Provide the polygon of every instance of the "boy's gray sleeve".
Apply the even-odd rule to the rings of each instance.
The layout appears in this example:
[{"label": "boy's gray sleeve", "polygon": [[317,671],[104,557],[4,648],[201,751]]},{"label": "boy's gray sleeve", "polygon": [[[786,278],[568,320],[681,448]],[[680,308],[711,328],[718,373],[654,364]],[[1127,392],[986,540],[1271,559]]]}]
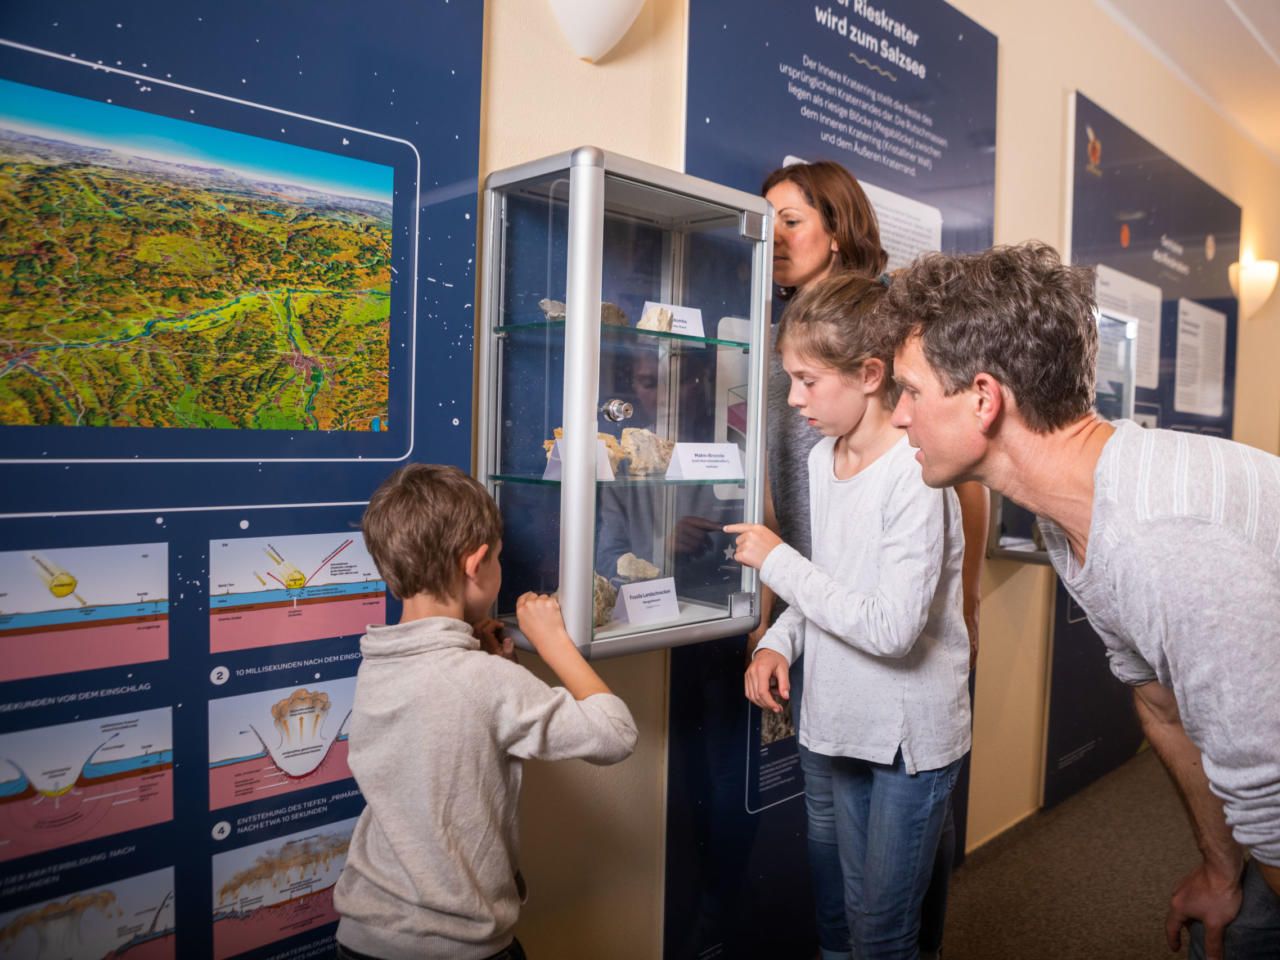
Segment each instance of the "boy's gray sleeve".
[{"label": "boy's gray sleeve", "polygon": [[783,599],[823,630],[852,647],[875,656],[901,658],[907,655],[924,629],[941,574],[944,545],[944,490],[932,490],[922,483],[900,484],[885,507],[880,565],[883,575],[875,592],[863,593],[849,589],[785,544],[773,548],[761,568],[761,578]]},{"label": "boy's gray sleeve", "polygon": [[613,694],[596,694],[578,702],[564,687],[551,687],[519,665],[494,657],[501,683],[494,689],[494,708],[499,742],[509,754],[525,759],[556,760],[578,758],[602,765],[618,763],[633,753],[637,738],[635,722],[625,703]]}]

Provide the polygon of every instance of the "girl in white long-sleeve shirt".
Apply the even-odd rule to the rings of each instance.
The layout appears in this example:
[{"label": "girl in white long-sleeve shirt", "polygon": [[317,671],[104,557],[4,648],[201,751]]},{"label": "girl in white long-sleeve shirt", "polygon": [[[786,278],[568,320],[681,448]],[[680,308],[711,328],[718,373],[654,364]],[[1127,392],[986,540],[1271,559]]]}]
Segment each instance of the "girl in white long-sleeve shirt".
[{"label": "girl in white long-sleeve shirt", "polygon": [[881,283],[845,273],[820,281],[801,293],[785,312],[776,342],[792,385],[788,402],[824,435],[808,459],[814,559],[807,560],[764,526],[740,524],[725,529],[738,535],[736,559],[761,570],[762,579],[790,605],[761,641],[745,677],[746,696],[763,709],[780,710],[770,685],[785,698],[789,694],[788,665],[805,653],[801,743],[832,760],[837,836],[854,954],[861,958],[916,958],[920,911],[949,798],[962,757],[969,751],[968,645],[961,600],[963,536],[956,493],[928,488],[904,433],[889,422],[897,391],[892,379],[892,343],[876,312],[885,291]]}]

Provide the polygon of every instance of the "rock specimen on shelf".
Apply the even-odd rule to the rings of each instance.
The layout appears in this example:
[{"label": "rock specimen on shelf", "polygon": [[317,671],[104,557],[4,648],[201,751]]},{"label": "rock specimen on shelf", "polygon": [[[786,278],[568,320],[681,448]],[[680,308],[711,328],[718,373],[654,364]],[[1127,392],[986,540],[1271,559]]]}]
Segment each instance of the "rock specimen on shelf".
[{"label": "rock specimen on shelf", "polygon": [[646,476],[654,474],[664,474],[667,469],[675,444],[644,428],[625,428],[622,433],[621,448],[624,454],[629,460],[629,473],[633,476]]},{"label": "rock specimen on shelf", "polygon": [[[630,322],[624,311],[613,302],[603,301],[601,305],[600,317],[602,325],[611,326],[629,326]],[[559,301],[546,298],[539,301],[539,306],[548,322],[562,322],[566,320],[567,314],[566,303]]]},{"label": "rock specimen on shelf", "polygon": [[620,445],[618,439],[611,434],[603,433],[598,433],[598,437],[604,441],[609,458],[611,468],[616,476],[620,468],[622,463],[626,458],[626,454]]},{"label": "rock specimen on shelf", "polygon": [[[609,580],[598,573],[593,573],[593,627],[598,628],[608,624],[613,618],[613,612],[617,598],[617,589],[610,584]],[[560,594],[558,590],[555,595],[560,600]]]},{"label": "rock specimen on shelf", "polygon": [[630,580],[650,580],[659,577],[660,569],[650,562],[628,551],[617,559],[617,572],[620,577]]},{"label": "rock specimen on shelf", "polygon": [[539,301],[539,305],[547,321],[551,322],[562,321],[566,320],[566,307],[565,303],[560,301],[545,298]]},{"label": "rock specimen on shelf", "polygon": [[645,310],[637,325],[637,329],[665,332],[671,332],[674,318],[672,309],[657,305],[650,305]]},{"label": "rock specimen on shelf", "polygon": [[613,619],[613,612],[617,598],[617,590],[610,584],[609,580],[597,573],[593,573],[593,626],[598,628],[607,624]]},{"label": "rock specimen on shelf", "polygon": [[617,305],[611,302],[603,301],[601,305],[601,324],[605,326],[616,326],[629,327],[630,323],[629,319],[623,310]]},{"label": "rock specimen on shelf", "polygon": [[[626,455],[615,436],[600,431],[596,436],[604,442],[608,455],[611,468],[616,475]],[[563,430],[560,426],[553,430],[554,438],[549,440],[544,440],[543,444],[546,457],[549,461],[556,440],[563,440]]]}]

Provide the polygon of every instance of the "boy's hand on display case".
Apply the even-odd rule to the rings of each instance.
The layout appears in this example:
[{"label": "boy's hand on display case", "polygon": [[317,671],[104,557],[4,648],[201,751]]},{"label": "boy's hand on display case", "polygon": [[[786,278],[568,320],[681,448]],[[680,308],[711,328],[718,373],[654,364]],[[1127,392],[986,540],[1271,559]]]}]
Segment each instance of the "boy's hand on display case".
[{"label": "boy's hand on display case", "polygon": [[769,553],[783,542],[779,536],[764,525],[742,523],[728,525],[723,528],[725,532],[738,535],[735,542],[733,559],[744,565],[760,569]]},{"label": "boy's hand on display case", "polygon": [[518,598],[516,606],[517,621],[521,630],[538,652],[545,659],[544,647],[562,643],[573,646],[566,629],[557,599],[553,596],[527,592]]},{"label": "boy's hand on display case", "polygon": [[517,662],[514,645],[511,639],[504,636],[502,623],[494,618],[484,618],[473,625],[473,634],[479,639],[482,651],[492,655],[500,656],[513,662]]},{"label": "boy's hand on display case", "polygon": [[558,601],[555,597],[528,592],[518,598],[516,609],[519,626],[546,664],[576,700],[583,700],[592,695],[610,693],[609,688],[578,651],[564,624]]},{"label": "boy's hand on display case", "polygon": [[773,650],[766,649],[757,651],[744,675],[744,691],[747,698],[754,704],[763,709],[781,714],[783,707],[775,699],[773,693],[774,689],[781,698],[789,700],[790,694],[789,665],[785,657]]}]

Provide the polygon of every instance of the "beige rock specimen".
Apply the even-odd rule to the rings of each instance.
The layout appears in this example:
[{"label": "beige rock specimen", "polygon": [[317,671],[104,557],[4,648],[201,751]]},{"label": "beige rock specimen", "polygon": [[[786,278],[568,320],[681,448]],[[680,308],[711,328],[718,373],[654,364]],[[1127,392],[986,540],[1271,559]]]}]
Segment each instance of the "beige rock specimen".
[{"label": "beige rock specimen", "polygon": [[[626,455],[619,443],[617,437],[600,431],[597,435],[600,440],[604,441],[609,458],[610,466],[616,475]],[[556,440],[563,440],[563,430],[560,426],[553,430],[554,438],[550,440],[544,440],[543,444],[546,457],[549,461]]]},{"label": "beige rock specimen", "polygon": [[629,460],[629,473],[633,476],[645,476],[665,473],[667,469],[675,444],[644,428],[625,428],[622,433],[621,448],[624,454]]},{"label": "beige rock specimen", "polygon": [[657,305],[650,305],[644,312],[636,328],[662,332],[671,332],[674,318],[673,312],[669,308]]},{"label": "beige rock specimen", "polygon": [[607,624],[613,619],[613,612],[617,598],[617,590],[610,584],[609,580],[597,573],[593,573],[593,626],[598,628]]},{"label": "beige rock specimen", "polygon": [[623,310],[615,304],[604,300],[601,305],[601,324],[605,326],[618,326],[629,327],[630,323],[629,319]]},{"label": "beige rock specimen", "polygon": [[658,577],[661,571],[658,567],[646,560],[628,551],[617,559],[617,571],[619,576],[631,580],[650,580]]},{"label": "beige rock specimen", "polygon": [[[593,572],[593,627],[598,628],[607,624],[613,619],[613,612],[617,598],[617,589],[612,586],[607,578]],[[554,595],[560,600],[559,591]]]},{"label": "beige rock specimen", "polygon": [[[613,302],[603,301],[601,305],[601,324],[608,326],[629,326],[630,322],[624,311]],[[549,322],[565,321],[567,315],[565,302],[545,298],[539,301],[539,306]]]}]

